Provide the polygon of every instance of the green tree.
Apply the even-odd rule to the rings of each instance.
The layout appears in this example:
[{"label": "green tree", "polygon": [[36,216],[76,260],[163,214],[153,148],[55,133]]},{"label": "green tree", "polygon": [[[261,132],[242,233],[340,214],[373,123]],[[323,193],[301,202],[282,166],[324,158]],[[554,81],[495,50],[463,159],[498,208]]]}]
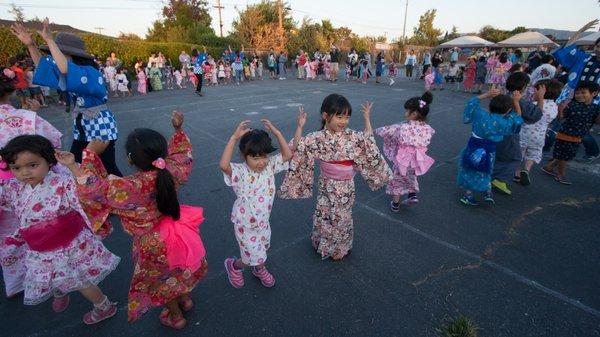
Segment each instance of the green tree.
[{"label": "green tree", "polygon": [[[232,22],[233,33],[242,44],[246,46],[262,50],[272,48],[278,49],[285,45],[285,39],[282,41],[278,41],[279,28],[279,20],[277,4],[270,1],[263,0],[262,2],[247,6],[244,10],[238,11],[238,17]],[[292,29],[295,27],[289,8],[285,4],[282,12],[283,34],[284,37],[289,37]]]},{"label": "green tree", "polygon": [[10,5],[9,13],[13,14],[15,21],[20,22],[24,22],[25,19],[24,10],[23,8],[18,6],[13,2]]},{"label": "green tree", "polygon": [[215,34],[210,25],[212,20],[208,11],[208,2],[205,0],[169,0],[162,10],[162,19],[154,21],[146,36],[147,40],[152,41],[165,41],[188,42],[195,42],[189,39],[190,36],[197,36],[198,31],[204,31],[208,34]]},{"label": "green tree", "polygon": [[420,16],[419,23],[418,27],[414,28],[413,35],[410,39],[410,44],[433,46],[437,44],[439,38],[442,34],[442,30],[433,27],[433,23],[435,19],[437,11],[436,9],[431,9],[426,12]]},{"label": "green tree", "polygon": [[503,40],[509,37],[509,33],[506,31],[499,29],[496,28],[490,25],[485,25],[487,26],[482,27],[479,32],[479,37],[492,42],[498,42]]}]

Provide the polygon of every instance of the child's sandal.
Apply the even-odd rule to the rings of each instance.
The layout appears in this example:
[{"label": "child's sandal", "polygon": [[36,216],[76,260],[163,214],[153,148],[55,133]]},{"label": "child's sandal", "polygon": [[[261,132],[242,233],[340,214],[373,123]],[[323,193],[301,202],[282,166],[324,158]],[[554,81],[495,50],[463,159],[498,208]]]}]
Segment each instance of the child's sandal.
[{"label": "child's sandal", "polygon": [[161,324],[165,325],[165,326],[173,328],[177,330],[180,330],[184,328],[187,322],[183,316],[175,317],[174,317],[170,314],[169,310],[165,308],[161,313],[159,317],[160,319]]}]

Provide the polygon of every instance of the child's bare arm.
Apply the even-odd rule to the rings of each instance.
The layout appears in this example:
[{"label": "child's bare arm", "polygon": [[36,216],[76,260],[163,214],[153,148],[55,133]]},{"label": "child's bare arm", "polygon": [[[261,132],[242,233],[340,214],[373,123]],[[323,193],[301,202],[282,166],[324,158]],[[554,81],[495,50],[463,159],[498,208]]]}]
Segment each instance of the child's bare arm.
[{"label": "child's bare arm", "polygon": [[246,133],[250,131],[248,125],[250,121],[246,120],[241,122],[236,129],[234,133],[230,138],[224,150],[220,161],[219,166],[222,171],[229,176],[232,174],[231,161],[235,145],[240,138]]},{"label": "child's bare arm", "polygon": [[373,130],[371,124],[370,117],[372,106],[372,102],[366,101],[361,107],[361,108],[365,122],[365,127],[364,134],[369,137],[373,134]]},{"label": "child's bare arm", "polygon": [[521,98],[521,94],[520,91],[514,91],[512,94],[513,107],[515,111],[518,115],[521,115],[522,113],[521,107],[519,102]]},{"label": "child's bare arm", "polygon": [[286,141],[282,133],[267,119],[263,119],[261,120],[267,129],[276,137],[280,147],[283,162],[287,162],[291,159],[293,154]]},{"label": "child's bare arm", "polygon": [[302,106],[301,108],[300,106],[297,121],[297,127],[295,132],[292,146],[292,150],[295,151],[302,136],[302,134],[303,128],[306,122],[306,116],[307,116]]}]

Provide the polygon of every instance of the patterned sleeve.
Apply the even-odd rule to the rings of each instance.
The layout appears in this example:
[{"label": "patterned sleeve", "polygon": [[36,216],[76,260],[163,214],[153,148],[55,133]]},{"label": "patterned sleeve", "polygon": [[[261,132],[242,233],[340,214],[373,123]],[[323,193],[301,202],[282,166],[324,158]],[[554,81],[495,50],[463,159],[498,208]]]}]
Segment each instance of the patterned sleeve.
[{"label": "patterned sleeve", "polygon": [[285,171],[289,168],[289,166],[287,162],[283,162],[282,155],[281,153],[276,154],[278,155],[270,156],[268,164],[271,168],[274,174],[276,174],[280,172]]},{"label": "patterned sleeve", "polygon": [[310,140],[308,136],[300,139],[297,147],[289,164],[289,168],[281,185],[279,191],[280,197],[284,199],[293,199],[308,198],[312,196],[314,173],[314,158],[309,150],[309,146]]},{"label": "patterned sleeve", "polygon": [[61,141],[62,133],[53,126],[48,122],[36,114],[35,123],[35,131],[37,135],[40,135],[50,140],[54,147],[55,148],[61,148]]},{"label": "patterned sleeve", "polygon": [[574,72],[574,67],[582,63],[589,55],[582,51],[578,49],[576,45],[574,44],[568,46],[560,48],[554,51],[553,55],[559,63],[559,64],[568,69]]},{"label": "patterned sleeve", "polygon": [[481,110],[480,101],[478,97],[474,97],[468,101],[463,112],[463,122],[464,124],[468,124],[472,122],[475,118],[475,116],[479,114]]},{"label": "patterned sleeve", "polygon": [[38,64],[34,73],[33,82],[34,84],[49,87],[53,89],[58,89],[61,76],[60,72],[52,57],[48,56],[47,57],[41,58]]},{"label": "patterned sleeve", "polygon": [[400,125],[398,124],[395,124],[391,125],[380,127],[374,130],[374,133],[383,138],[392,137],[396,137],[397,131],[400,127]]},{"label": "patterned sleeve", "polygon": [[3,211],[10,211],[11,209],[11,205],[10,201],[14,198],[11,196],[9,182],[11,181],[7,179],[0,179],[0,213]]},{"label": "patterned sleeve", "polygon": [[357,132],[356,135],[357,139],[355,152],[356,156],[354,159],[356,169],[360,172],[363,178],[371,189],[372,190],[376,190],[387,184],[392,178],[392,172],[379,150],[373,136],[366,136],[361,132]]},{"label": "patterned sleeve", "polygon": [[107,90],[101,73],[96,69],[90,66],[80,66],[68,61],[68,68],[66,78],[66,87],[67,91],[80,95],[87,95],[102,98],[107,95]]},{"label": "patterned sleeve", "polygon": [[86,223],[92,230],[94,229],[91,224],[87,215],[84,211],[82,204],[81,204],[77,194],[77,187],[74,182],[71,176],[68,176],[64,181],[63,190],[63,195],[64,199],[71,209],[76,211],[81,214],[84,219]]},{"label": "patterned sleeve", "polygon": [[513,111],[513,112],[509,113],[506,117],[501,119],[495,126],[502,134],[507,135],[511,135],[517,132],[519,128],[524,122],[523,118]]},{"label": "patterned sleeve", "polygon": [[244,165],[242,164],[236,163],[232,163],[230,164],[231,168],[231,176],[230,176],[223,172],[224,181],[226,185],[234,188],[235,189],[244,178]]},{"label": "patterned sleeve", "polygon": [[172,175],[177,185],[184,184],[188,179],[193,167],[192,145],[188,137],[185,132],[181,130],[174,133],[169,142],[168,150],[169,156],[166,158],[167,168]]}]

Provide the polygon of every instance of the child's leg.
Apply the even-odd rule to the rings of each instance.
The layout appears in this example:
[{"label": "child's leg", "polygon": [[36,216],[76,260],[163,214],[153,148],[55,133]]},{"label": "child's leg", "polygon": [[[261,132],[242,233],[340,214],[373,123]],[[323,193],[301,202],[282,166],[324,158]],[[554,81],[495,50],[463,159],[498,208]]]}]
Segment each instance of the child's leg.
[{"label": "child's leg", "polygon": [[105,296],[99,287],[95,285],[93,285],[86,288],[80,289],[79,291],[87,300],[91,302],[95,305],[102,303],[105,299]]},{"label": "child's leg", "polygon": [[89,325],[94,324],[111,317],[117,313],[117,309],[116,304],[110,301],[107,296],[105,296],[99,287],[95,285],[90,286],[79,290],[80,293],[94,305],[94,309],[91,311],[85,314],[83,319],[84,323]]},{"label": "child's leg", "polygon": [[531,171],[532,166],[533,168],[534,162],[533,160],[526,160],[525,162],[524,169],[528,171]]},{"label": "child's leg", "polygon": [[236,269],[240,270],[244,269],[249,266],[243,262],[241,258],[237,258],[234,262],[233,264]]},{"label": "child's leg", "polygon": [[566,174],[567,165],[567,161],[561,160],[556,160],[557,172],[557,178],[560,178],[565,176]]},{"label": "child's leg", "polygon": [[553,172],[555,167],[557,166],[559,160],[553,159],[551,161],[544,166],[543,165],[543,169],[547,172]]}]

